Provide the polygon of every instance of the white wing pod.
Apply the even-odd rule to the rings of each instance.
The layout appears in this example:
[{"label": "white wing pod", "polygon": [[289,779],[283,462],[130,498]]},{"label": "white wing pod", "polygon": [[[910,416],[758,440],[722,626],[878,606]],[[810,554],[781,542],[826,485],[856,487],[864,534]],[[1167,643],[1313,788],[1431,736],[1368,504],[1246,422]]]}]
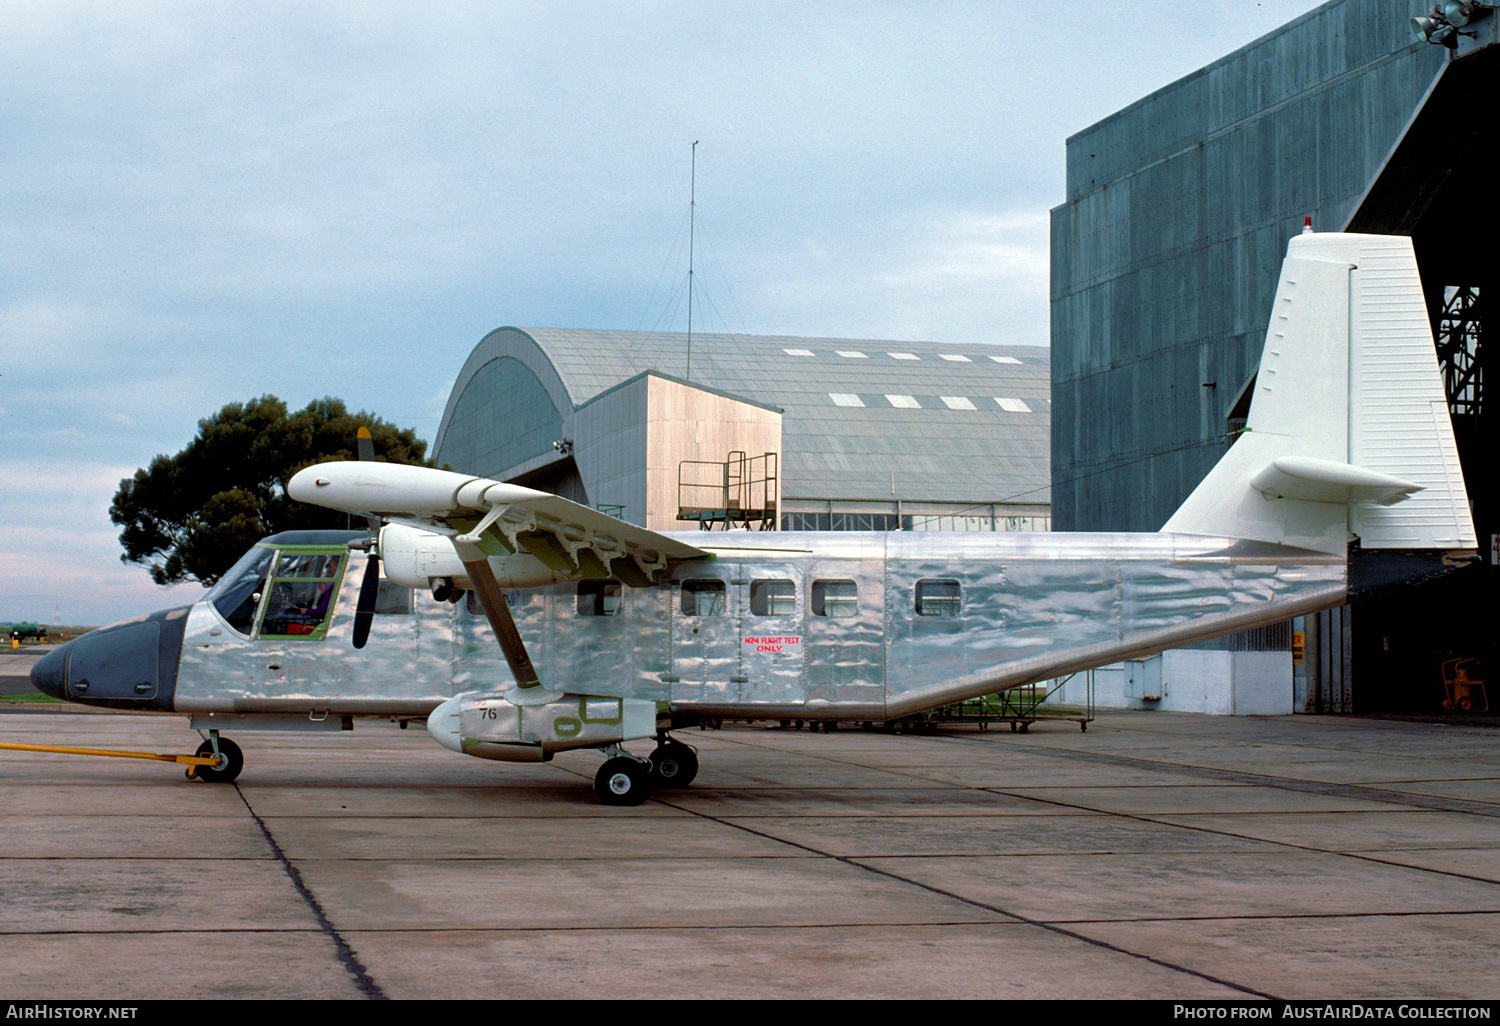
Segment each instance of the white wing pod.
[{"label": "white wing pod", "polygon": [[295,500],[346,511],[390,518],[442,520],[460,513],[482,511],[494,504],[552,498],[548,494],[519,486],[447,471],[397,464],[360,462],[331,462],[314,465],[297,473],[288,483],[287,492]]}]

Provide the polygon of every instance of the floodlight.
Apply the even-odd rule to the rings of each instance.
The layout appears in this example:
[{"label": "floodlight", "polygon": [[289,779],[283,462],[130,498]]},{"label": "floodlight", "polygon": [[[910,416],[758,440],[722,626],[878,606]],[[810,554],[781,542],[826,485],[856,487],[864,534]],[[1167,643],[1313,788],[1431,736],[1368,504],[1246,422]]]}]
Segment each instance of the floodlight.
[{"label": "floodlight", "polygon": [[1469,0],[1445,0],[1441,5],[1441,13],[1444,20],[1451,26],[1458,27],[1466,25],[1472,18],[1475,4]]},{"label": "floodlight", "polygon": [[[1457,42],[1458,29],[1446,19],[1441,5],[1435,5],[1427,16],[1418,16],[1411,19],[1412,28],[1416,36],[1426,42],[1451,48],[1455,47]],[[1448,0],[1456,5],[1461,4],[1468,13],[1472,12],[1473,4],[1463,0]],[[1460,14],[1467,19],[1467,13]]]},{"label": "floodlight", "polygon": [[1414,33],[1419,39],[1430,43],[1435,41],[1433,36],[1442,29],[1449,27],[1437,16],[1431,15],[1427,16],[1416,16],[1411,19],[1411,25]]}]

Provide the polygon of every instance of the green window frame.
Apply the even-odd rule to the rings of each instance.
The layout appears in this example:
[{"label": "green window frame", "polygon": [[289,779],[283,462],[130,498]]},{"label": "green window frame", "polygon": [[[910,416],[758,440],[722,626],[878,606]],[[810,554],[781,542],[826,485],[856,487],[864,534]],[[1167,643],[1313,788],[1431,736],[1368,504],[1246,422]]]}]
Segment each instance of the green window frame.
[{"label": "green window frame", "polygon": [[348,550],[344,547],[290,545],[278,548],[276,561],[268,578],[255,636],[264,639],[311,641],[321,640],[326,636],[338,598],[347,561]]}]

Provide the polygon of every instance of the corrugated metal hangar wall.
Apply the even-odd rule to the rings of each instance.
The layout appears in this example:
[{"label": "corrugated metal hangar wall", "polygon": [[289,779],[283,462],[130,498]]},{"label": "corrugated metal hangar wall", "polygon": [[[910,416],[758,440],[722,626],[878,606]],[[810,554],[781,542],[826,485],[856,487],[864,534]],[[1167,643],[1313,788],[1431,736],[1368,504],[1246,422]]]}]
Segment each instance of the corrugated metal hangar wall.
[{"label": "corrugated metal hangar wall", "polygon": [[[1493,449],[1493,418],[1482,418],[1481,296],[1495,275],[1491,202],[1480,195],[1486,141],[1496,134],[1491,97],[1500,71],[1492,26],[1462,40],[1456,52],[1415,39],[1410,18],[1426,10],[1417,0],[1335,0],[1069,138],[1067,200],[1052,213],[1053,516],[1055,530],[1157,530],[1226,450],[1257,366],[1285,245],[1309,215],[1317,229],[1402,233],[1414,238],[1449,384],[1449,398],[1479,536],[1487,549],[1496,530],[1491,471],[1480,463]],[[1363,711],[1441,708],[1443,661],[1470,655],[1493,665],[1489,622],[1496,567],[1486,566],[1309,622],[1308,708]]]}]

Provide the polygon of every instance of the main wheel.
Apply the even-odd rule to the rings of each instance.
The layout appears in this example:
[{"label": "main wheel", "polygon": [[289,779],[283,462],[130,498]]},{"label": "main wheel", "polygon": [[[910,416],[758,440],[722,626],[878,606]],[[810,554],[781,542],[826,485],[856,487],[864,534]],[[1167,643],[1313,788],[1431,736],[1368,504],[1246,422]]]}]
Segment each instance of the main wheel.
[{"label": "main wheel", "polygon": [[656,786],[664,788],[685,788],[694,780],[700,766],[695,752],[690,746],[678,741],[669,741],[657,747],[651,757],[653,782]]},{"label": "main wheel", "polygon": [[[229,783],[235,780],[243,768],[243,755],[238,745],[230,739],[221,737],[217,743],[222,762],[217,766],[198,766],[194,775],[199,779],[213,783]],[[212,757],[214,753],[214,744],[210,741],[204,741],[194,753],[200,757]]]},{"label": "main wheel", "polygon": [[649,796],[651,771],[648,766],[630,758],[621,756],[606,760],[596,774],[594,785],[596,793],[603,804],[615,806],[631,806],[640,804]]}]

